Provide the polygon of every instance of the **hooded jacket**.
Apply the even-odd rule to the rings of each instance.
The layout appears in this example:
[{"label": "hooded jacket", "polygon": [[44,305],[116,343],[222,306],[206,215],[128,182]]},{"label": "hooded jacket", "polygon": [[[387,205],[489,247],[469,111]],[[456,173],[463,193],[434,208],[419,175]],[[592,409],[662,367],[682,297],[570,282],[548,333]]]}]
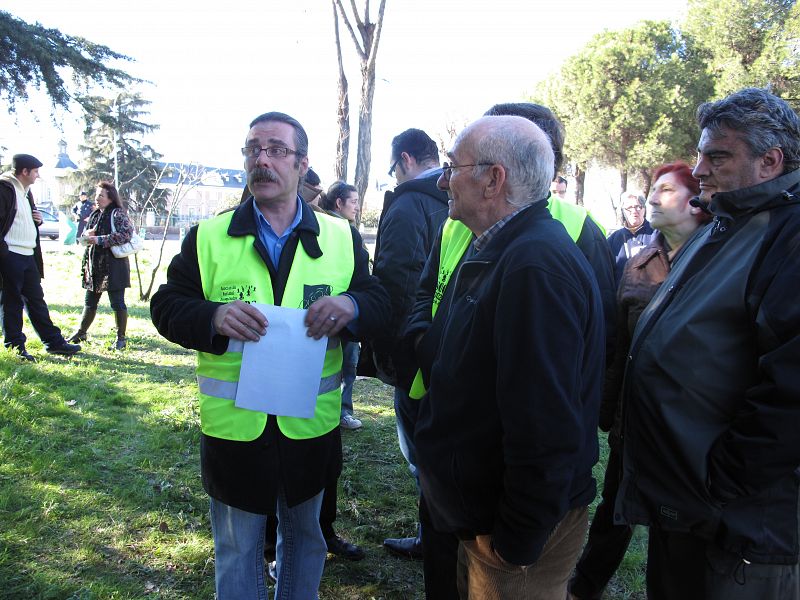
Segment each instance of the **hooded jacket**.
[{"label": "hooded jacket", "polygon": [[[415,300],[420,275],[437,236],[438,231],[448,214],[448,196],[435,185],[442,171],[438,169],[434,173],[425,177],[406,181],[385,194],[384,205],[377,233],[373,274],[377,276],[390,297],[391,313],[384,335],[373,341],[372,351],[362,351],[362,361],[372,358],[379,378],[386,383],[408,387],[413,377],[416,367],[412,358],[407,353],[398,351],[398,342],[404,333],[407,319]],[[358,371],[364,374],[370,373],[361,366]]]},{"label": "hooded jacket", "polygon": [[798,559],[798,518],[800,447],[800,304],[797,299],[800,271],[800,169],[754,187],[714,194],[710,207],[716,220],[688,243],[683,255],[641,316],[634,334],[623,387],[623,472],[615,511],[617,519],[695,535],[754,563],[795,564]]}]

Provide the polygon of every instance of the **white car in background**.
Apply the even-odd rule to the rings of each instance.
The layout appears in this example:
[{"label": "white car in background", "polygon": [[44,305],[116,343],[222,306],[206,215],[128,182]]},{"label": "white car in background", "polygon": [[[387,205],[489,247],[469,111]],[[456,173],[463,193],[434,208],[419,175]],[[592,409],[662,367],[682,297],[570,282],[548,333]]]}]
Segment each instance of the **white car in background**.
[{"label": "white car in background", "polygon": [[57,240],[59,237],[59,220],[57,215],[45,210],[38,211],[42,214],[43,221],[39,228],[39,233],[41,239],[46,237],[52,240]]}]

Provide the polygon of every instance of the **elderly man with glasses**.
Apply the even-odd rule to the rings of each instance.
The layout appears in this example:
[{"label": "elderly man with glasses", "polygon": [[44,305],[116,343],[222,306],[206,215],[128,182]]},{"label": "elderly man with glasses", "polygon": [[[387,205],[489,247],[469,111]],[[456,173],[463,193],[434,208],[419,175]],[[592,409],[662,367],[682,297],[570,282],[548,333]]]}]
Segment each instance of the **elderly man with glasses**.
[{"label": "elderly man with glasses", "polygon": [[438,183],[449,196],[449,217],[462,222],[476,236],[471,253],[451,276],[452,295],[444,315],[443,336],[431,368],[427,397],[421,401],[415,436],[421,488],[436,531],[455,533],[459,537],[458,586],[460,598],[563,598],[588,525],[587,507],[596,492],[591,470],[598,457],[597,418],[604,361],[604,317],[598,286],[591,268],[562,225],[546,209],[555,158],[549,140],[540,128],[520,116],[492,116],[479,119],[458,136]]},{"label": "elderly man with glasses", "polygon": [[627,190],[620,196],[620,215],[623,226],[608,237],[608,242],[615,261],[615,281],[618,286],[627,261],[652,242],[655,236],[655,231],[646,218],[646,201],[644,196],[641,192],[634,190]]},{"label": "elderly man with glasses", "polygon": [[[346,221],[315,212],[298,196],[298,183],[308,169],[308,138],[301,124],[288,115],[272,111],[252,120],[243,151],[251,196],[234,210],[200,223],[190,231],[169,268],[166,282],[151,301],[152,320],[160,333],[173,342],[198,351],[198,375],[201,430],[201,468],[204,488],[211,498],[211,521],[214,540],[216,589],[218,600],[266,598],[263,550],[266,515],[278,515],[276,598],[304,600],[316,598],[327,550],[319,519],[323,488],[338,477],[342,462],[339,422],[341,400],[342,338],[376,332],[386,320],[388,299],[376,279],[369,274],[368,255],[358,234]],[[272,334],[266,318],[251,302],[306,310],[304,336],[329,339],[312,417],[304,418],[289,410],[275,409],[275,414],[236,407],[234,402],[242,363],[243,344]],[[263,380],[265,397],[274,382]],[[296,364],[298,374],[308,367]]]}]

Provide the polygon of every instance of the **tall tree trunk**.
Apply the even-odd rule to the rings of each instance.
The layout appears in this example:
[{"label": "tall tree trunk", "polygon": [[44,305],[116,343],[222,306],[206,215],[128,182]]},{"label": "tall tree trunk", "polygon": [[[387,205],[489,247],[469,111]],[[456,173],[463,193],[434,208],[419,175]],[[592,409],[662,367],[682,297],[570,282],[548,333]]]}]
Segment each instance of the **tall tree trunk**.
[{"label": "tall tree trunk", "polygon": [[585,182],[585,178],[586,174],[585,170],[580,167],[582,166],[576,165],[575,168],[575,183],[576,187],[575,194],[576,204],[583,206],[584,204]]},{"label": "tall tree trunk", "polygon": [[[355,30],[347,15],[341,0],[333,0],[336,7],[353,41],[361,61],[361,74],[362,78],[357,157],[354,183],[359,196],[360,208],[363,208],[365,194],[369,186],[369,175],[371,159],[371,132],[375,86],[375,65],[382,28],[386,0],[381,0],[376,22],[371,22],[369,16],[369,0],[365,0],[364,19],[357,13],[356,0],[350,0],[354,20],[356,24]],[[360,37],[356,36],[356,28]]]},{"label": "tall tree trunk", "polygon": [[361,102],[359,114],[358,144],[355,177],[354,184],[357,190],[362,206],[364,197],[369,185],[369,175],[371,160],[371,147],[372,107],[375,88],[375,62],[368,62],[362,65],[362,79]]},{"label": "tall tree trunk", "polygon": [[349,107],[348,82],[344,71],[339,31],[339,18],[335,1],[331,1],[334,14],[335,40],[339,70],[338,85],[338,98],[337,121],[339,132],[336,149],[336,159],[334,167],[335,175],[338,180],[346,181],[348,168],[350,132]]}]

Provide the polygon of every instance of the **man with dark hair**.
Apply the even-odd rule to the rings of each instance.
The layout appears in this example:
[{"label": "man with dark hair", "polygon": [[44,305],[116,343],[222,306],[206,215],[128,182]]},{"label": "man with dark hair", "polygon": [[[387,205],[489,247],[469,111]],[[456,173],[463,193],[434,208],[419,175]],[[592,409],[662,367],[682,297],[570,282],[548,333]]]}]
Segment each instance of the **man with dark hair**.
[{"label": "man with dark hair", "polygon": [[[377,331],[386,319],[388,299],[376,279],[369,274],[368,255],[358,234],[345,220],[314,212],[298,195],[298,184],[308,168],[308,141],[302,126],[287,114],[272,112],[253,119],[242,150],[251,196],[234,210],[200,223],[190,231],[168,269],[167,281],[151,299],[151,314],[158,331],[169,340],[197,351],[201,430],[201,463],[204,488],[210,496],[217,597],[221,600],[266,597],[263,557],[266,515],[278,514],[276,597],[301,600],[316,597],[328,547],[318,521],[324,486],[338,477],[342,462],[339,424],[342,359],[340,336],[352,338],[347,329],[357,327],[360,336]],[[234,401],[241,367],[243,343],[270,335],[270,324],[251,302],[306,309],[307,336],[329,338],[312,418],[299,418],[282,410],[275,415],[236,407]],[[263,381],[267,391],[273,382]]]},{"label": "man with dark hair", "polygon": [[[394,400],[400,449],[409,464],[412,475],[416,478],[416,462],[413,435],[418,403],[407,396],[414,372],[412,357],[399,350],[398,343],[404,332],[407,317],[416,296],[418,279],[434,241],[437,231],[447,215],[447,195],[435,186],[441,171],[436,143],[421,129],[408,129],[393,138],[389,174],[396,177],[398,184],[394,190],[386,193],[376,239],[373,274],[377,276],[388,293],[391,303],[391,315],[386,334],[373,342],[373,348],[362,347],[360,373],[370,374],[370,361],[374,362],[374,373],[384,382],[394,386]],[[385,539],[384,544],[389,551],[404,557],[421,558],[422,554],[420,533],[418,529],[417,536]]]},{"label": "man with dark hair", "polygon": [[43,163],[29,154],[18,154],[13,157],[13,171],[0,176],[0,283],[2,287],[0,305],[5,347],[15,349],[21,358],[33,362],[37,360],[25,350],[26,337],[22,330],[23,318],[23,309],[27,309],[29,318],[37,334],[43,342],[48,353],[70,356],[81,350],[80,345],[67,343],[59,328],[52,323],[41,285],[44,270],[38,228],[43,222],[41,213],[36,209],[30,187],[39,177],[39,168]]},{"label": "man with dark hair", "polygon": [[554,180],[551,186],[551,192],[553,196],[561,200],[566,200],[566,196],[568,185],[567,179],[559,175]]},{"label": "man with dark hair", "polygon": [[77,221],[76,243],[78,243],[78,238],[80,238],[88,221],[89,216],[92,212],[94,203],[86,191],[80,191],[80,201],[73,206],[72,211]]},{"label": "man with dark hair", "polygon": [[320,196],[323,190],[321,186],[321,179],[313,169],[309,168],[301,183],[299,193],[303,200],[309,204],[315,206],[319,205]]},{"label": "man with dark hair", "polygon": [[798,568],[798,503],[800,499],[800,306],[797,295],[800,270],[800,120],[786,102],[762,89],[749,88],[699,107],[697,117],[701,132],[694,176],[700,180],[700,201],[709,202],[715,222],[691,240],[639,320],[629,354],[623,392],[623,467],[615,513],[625,522],[650,526],[647,571],[648,598],[659,600],[746,600],[800,598],[800,572]]}]

